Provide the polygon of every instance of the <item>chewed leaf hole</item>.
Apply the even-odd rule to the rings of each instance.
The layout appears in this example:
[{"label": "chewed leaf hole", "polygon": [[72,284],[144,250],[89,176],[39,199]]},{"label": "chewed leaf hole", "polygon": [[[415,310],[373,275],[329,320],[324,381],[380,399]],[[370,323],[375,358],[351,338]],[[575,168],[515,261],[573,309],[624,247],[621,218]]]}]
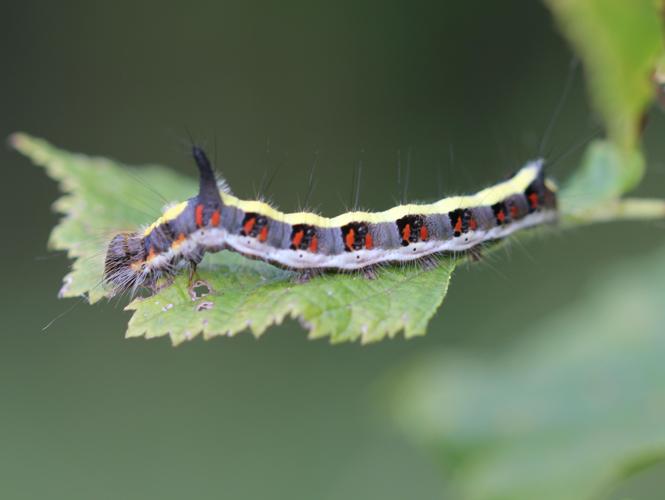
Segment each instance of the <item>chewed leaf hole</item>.
[{"label": "chewed leaf hole", "polygon": [[193,300],[203,297],[212,293],[212,288],[207,282],[202,280],[198,280],[192,284],[192,285],[189,289],[189,293]]}]

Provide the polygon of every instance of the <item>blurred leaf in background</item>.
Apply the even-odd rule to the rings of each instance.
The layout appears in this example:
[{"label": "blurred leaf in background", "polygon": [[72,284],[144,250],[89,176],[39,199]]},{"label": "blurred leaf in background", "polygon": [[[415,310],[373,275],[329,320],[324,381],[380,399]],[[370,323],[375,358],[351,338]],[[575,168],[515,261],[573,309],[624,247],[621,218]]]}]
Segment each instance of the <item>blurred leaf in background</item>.
[{"label": "blurred leaf in background", "polygon": [[[635,116],[641,116],[650,101],[653,93],[651,79],[657,59],[662,53],[662,20],[659,15],[658,2],[651,0],[638,0],[627,2],[620,0],[545,0],[555,15],[562,30],[583,62],[588,73],[589,89],[596,108],[601,114],[611,140],[623,149],[634,147],[637,142],[639,132],[635,122]],[[633,181],[640,180],[636,176]]]},{"label": "blurred leaf in background", "polygon": [[504,352],[481,355],[459,352],[419,360],[398,385],[397,412],[403,429],[421,443],[432,448],[448,467],[463,498],[473,500],[521,499],[591,499],[637,468],[665,456],[665,362],[665,248],[638,262],[624,262],[595,283],[582,300],[539,324],[524,325],[532,339],[520,346],[508,345]]},{"label": "blurred leaf in background", "polygon": [[642,155],[637,153],[641,122],[644,114],[653,97],[654,91],[652,79],[658,59],[663,53],[663,28],[656,2],[652,0],[639,0],[628,2],[621,0],[546,0],[563,32],[567,37],[576,53],[583,61],[591,98],[608,134],[608,142],[591,148],[582,168],[574,175],[563,195],[575,209],[570,212],[582,212],[600,202],[613,199],[636,187],[642,178],[645,166]]}]

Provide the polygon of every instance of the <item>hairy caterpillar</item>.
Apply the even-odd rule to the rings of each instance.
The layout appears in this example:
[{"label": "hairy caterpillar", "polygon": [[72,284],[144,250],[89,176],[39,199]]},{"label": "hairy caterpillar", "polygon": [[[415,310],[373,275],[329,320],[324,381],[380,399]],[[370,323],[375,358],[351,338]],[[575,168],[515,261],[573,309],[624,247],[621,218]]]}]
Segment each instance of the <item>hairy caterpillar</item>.
[{"label": "hairy caterpillar", "polygon": [[166,210],[162,216],[141,232],[117,234],[109,243],[105,261],[104,282],[110,285],[114,293],[134,292],[141,286],[155,287],[158,278],[171,276],[187,263],[193,271],[206,253],[227,249],[305,273],[323,271],[368,270],[377,264],[418,260],[444,253],[474,252],[482,245],[502,239],[520,229],[557,221],[556,185],[544,175],[544,160],[539,159],[528,163],[508,179],[473,195],[449,197],[430,204],[405,204],[380,212],[347,212],[331,219],[308,212],[283,213],[266,203],[255,200],[242,200],[232,195],[224,182],[218,183],[206,154],[200,147],[192,146],[192,153],[199,170],[199,191],[197,195]]}]

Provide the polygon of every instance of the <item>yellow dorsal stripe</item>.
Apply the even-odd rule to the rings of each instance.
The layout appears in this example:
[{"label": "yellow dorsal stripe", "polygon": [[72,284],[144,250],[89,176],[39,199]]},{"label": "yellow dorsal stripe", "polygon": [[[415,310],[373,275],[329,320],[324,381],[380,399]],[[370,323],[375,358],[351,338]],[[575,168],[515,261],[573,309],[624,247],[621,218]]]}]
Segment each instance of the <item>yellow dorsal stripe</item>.
[{"label": "yellow dorsal stripe", "polygon": [[[246,212],[258,213],[277,221],[293,225],[298,224],[304,224],[322,227],[340,227],[352,222],[364,222],[372,224],[387,222],[393,222],[405,216],[418,214],[422,215],[441,214],[460,209],[491,205],[502,201],[512,195],[522,193],[537,177],[540,170],[540,162],[534,162],[527,165],[511,178],[494,186],[488,187],[473,195],[454,196],[429,204],[410,204],[400,205],[381,212],[349,212],[330,218],[307,212],[283,213],[266,203],[256,200],[242,200],[223,191],[219,192],[224,205],[236,207]],[[174,219],[180,215],[187,206],[187,202],[183,202],[169,208],[158,220],[154,222],[144,231],[144,235],[148,234],[157,226]]]},{"label": "yellow dorsal stripe", "polygon": [[522,193],[536,179],[539,172],[539,166],[532,164],[521,169],[515,176],[508,180],[483,190],[473,195],[448,197],[432,204],[412,204],[400,205],[381,212],[349,212],[330,218],[307,212],[284,213],[263,202],[255,200],[243,200],[226,193],[220,193],[224,204],[236,207],[246,212],[258,213],[278,221],[290,224],[306,224],[321,227],[340,227],[352,222],[364,222],[372,224],[386,222],[392,222],[407,215],[419,214],[424,215],[446,213],[458,209],[492,204],[502,201],[513,194]]},{"label": "yellow dorsal stripe", "polygon": [[170,207],[165,211],[161,217],[147,227],[142,235],[147,236],[156,227],[163,223],[167,222],[176,218],[184,211],[187,206],[187,202],[180,202]]}]

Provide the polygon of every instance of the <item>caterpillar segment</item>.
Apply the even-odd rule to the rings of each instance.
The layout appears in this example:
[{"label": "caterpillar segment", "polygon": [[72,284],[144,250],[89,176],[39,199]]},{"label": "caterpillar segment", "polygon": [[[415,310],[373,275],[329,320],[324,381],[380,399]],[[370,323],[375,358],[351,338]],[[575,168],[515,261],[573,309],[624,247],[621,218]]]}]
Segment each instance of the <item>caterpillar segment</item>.
[{"label": "caterpillar segment", "polygon": [[370,277],[378,264],[419,260],[428,263],[438,254],[465,252],[477,256],[482,245],[500,240],[519,230],[557,221],[556,185],[544,174],[544,161],[540,159],[528,163],[508,179],[471,195],[449,197],[430,204],[405,204],[380,212],[349,212],[330,218],[307,212],[283,213],[266,203],[256,200],[242,200],[234,196],[223,183],[218,183],[206,154],[201,148],[193,147],[192,154],[199,170],[199,191],[196,196],[168,208],[159,219],[140,232],[118,234],[109,242],[103,280],[117,293],[132,291],[142,286],[154,287],[160,277],[173,275],[188,265],[193,270],[206,253],[227,249],[297,271],[306,277],[326,272],[362,270]]}]

